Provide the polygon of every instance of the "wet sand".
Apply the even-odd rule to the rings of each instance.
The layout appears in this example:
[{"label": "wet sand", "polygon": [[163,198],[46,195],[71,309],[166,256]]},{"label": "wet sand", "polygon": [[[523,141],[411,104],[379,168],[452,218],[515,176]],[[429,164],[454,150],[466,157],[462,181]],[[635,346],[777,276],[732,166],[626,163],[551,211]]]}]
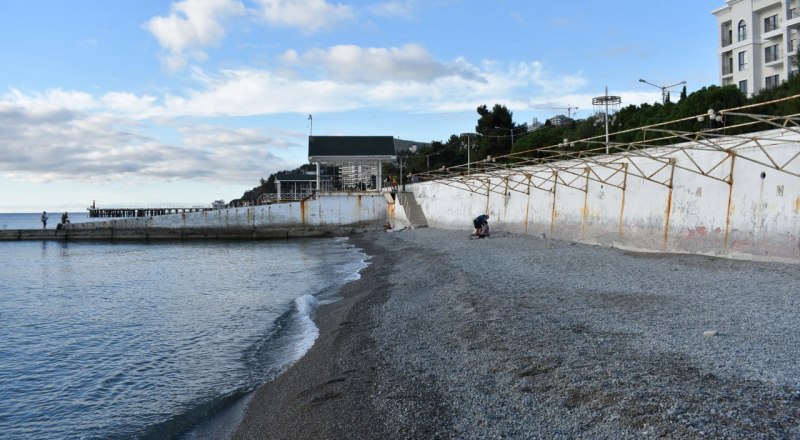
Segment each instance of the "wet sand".
[{"label": "wet sand", "polygon": [[343,287],[340,301],[321,308],[316,318],[321,335],[308,354],[277,379],[258,389],[233,439],[494,438],[704,438],[800,438],[800,285],[797,266],[684,255],[643,254],[500,233],[487,240],[468,240],[468,232],[421,229],[392,233],[372,232],[351,237],[373,260],[360,279]]}]

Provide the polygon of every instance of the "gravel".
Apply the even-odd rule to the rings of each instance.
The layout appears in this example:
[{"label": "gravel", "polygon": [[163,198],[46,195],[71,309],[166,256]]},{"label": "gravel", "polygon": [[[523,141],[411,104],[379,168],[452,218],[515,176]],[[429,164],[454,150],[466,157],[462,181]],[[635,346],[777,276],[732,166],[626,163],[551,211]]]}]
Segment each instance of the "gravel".
[{"label": "gravel", "polygon": [[800,347],[799,266],[674,254],[639,253],[497,232],[490,239],[470,240],[467,226],[464,231],[422,229],[356,234],[351,240],[374,258],[360,280],[344,286],[340,301],[321,310],[317,321],[322,333],[312,350],[282,376],[259,389],[235,438],[435,439],[625,438],[800,438]]},{"label": "gravel", "polygon": [[396,262],[387,278],[390,293],[384,302],[372,309],[373,337],[378,357],[386,361],[368,398],[402,438],[630,438],[653,437],[800,438],[800,325],[798,266],[722,259],[695,255],[637,253],[510,234],[496,234],[485,240],[468,240],[468,232],[422,229],[367,236],[383,252],[396,254]]}]

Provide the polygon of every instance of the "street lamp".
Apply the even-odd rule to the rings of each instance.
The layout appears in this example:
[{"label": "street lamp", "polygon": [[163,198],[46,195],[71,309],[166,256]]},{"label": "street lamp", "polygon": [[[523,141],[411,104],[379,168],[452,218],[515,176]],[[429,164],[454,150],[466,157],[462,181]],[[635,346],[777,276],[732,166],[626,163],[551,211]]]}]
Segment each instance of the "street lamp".
[{"label": "street lamp", "polygon": [[470,172],[471,162],[470,158],[471,144],[470,142],[472,135],[481,135],[478,133],[462,133],[461,136],[466,136],[467,138],[467,156],[468,154],[467,163],[467,168],[468,166],[467,173],[469,176]]},{"label": "street lamp", "polygon": [[[724,122],[724,118],[722,114],[718,114],[712,109],[707,110],[707,116],[709,120],[709,127],[713,129],[715,122],[720,123]],[[704,122],[706,115],[699,115],[696,120],[700,123]]]},{"label": "street lamp", "polygon": [[[405,191],[405,188],[403,178],[403,167],[404,159],[408,156],[406,155],[399,155],[400,165],[400,183],[402,191]],[[413,154],[414,153],[415,153],[417,149],[417,145],[411,145],[408,150],[409,151]]]},{"label": "street lamp", "polygon": [[678,83],[672,85],[664,86],[660,86],[649,82],[643,79],[639,79],[639,82],[647,84],[655,87],[661,89],[662,93],[662,106],[666,103],[668,91],[667,90],[673,87],[680,85],[685,85],[687,81],[682,81]]},{"label": "street lamp", "polygon": [[512,125],[512,128],[507,128],[503,127],[495,126],[495,129],[506,130],[510,132],[511,142],[512,149],[513,147],[514,140],[513,142],[514,135],[514,131],[515,129]]}]

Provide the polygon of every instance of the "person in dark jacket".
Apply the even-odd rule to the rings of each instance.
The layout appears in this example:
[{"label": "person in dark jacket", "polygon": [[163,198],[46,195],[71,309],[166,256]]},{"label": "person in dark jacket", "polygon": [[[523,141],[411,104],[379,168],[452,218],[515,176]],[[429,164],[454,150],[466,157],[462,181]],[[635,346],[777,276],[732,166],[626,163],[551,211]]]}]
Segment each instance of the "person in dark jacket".
[{"label": "person in dark jacket", "polygon": [[490,217],[488,213],[482,214],[476,217],[473,221],[473,225],[475,229],[472,235],[475,236],[479,236],[482,229],[486,225],[488,230],[488,220]]}]

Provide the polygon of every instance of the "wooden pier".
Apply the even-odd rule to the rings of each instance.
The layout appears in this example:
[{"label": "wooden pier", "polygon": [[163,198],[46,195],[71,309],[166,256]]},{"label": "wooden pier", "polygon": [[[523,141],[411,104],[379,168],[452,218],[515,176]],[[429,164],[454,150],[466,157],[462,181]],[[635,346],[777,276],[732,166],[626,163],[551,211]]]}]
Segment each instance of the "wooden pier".
[{"label": "wooden pier", "polygon": [[173,214],[209,211],[213,209],[211,206],[204,207],[171,207],[167,208],[163,207],[118,208],[95,208],[91,207],[87,208],[89,218],[100,218],[104,217],[113,218],[136,217],[146,217]]}]

